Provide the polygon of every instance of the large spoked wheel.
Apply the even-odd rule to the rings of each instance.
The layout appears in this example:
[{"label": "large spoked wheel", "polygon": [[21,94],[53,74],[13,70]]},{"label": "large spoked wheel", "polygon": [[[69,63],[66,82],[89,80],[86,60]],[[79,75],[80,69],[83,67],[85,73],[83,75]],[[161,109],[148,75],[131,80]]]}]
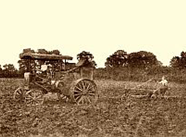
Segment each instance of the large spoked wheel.
[{"label": "large spoked wheel", "polygon": [[73,101],[79,105],[87,105],[96,103],[96,102],[98,98],[98,97],[97,87],[93,80],[87,79],[80,79],[76,81],[75,81],[72,87],[71,88],[71,97]]},{"label": "large spoked wheel", "polygon": [[32,89],[28,91],[25,93],[25,99],[26,105],[31,106],[37,106],[43,104],[44,100],[43,94],[42,90],[36,89]]},{"label": "large spoked wheel", "polygon": [[14,91],[13,98],[14,100],[19,101],[23,101],[24,99],[24,95],[26,91],[23,87],[19,87]]}]

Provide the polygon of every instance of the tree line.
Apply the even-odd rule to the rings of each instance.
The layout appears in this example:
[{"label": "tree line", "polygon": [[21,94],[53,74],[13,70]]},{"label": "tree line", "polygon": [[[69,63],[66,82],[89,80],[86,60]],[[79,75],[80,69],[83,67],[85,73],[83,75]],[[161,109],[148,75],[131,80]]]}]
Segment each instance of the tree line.
[{"label": "tree line", "polygon": [[115,52],[106,59],[105,66],[107,68],[119,68],[123,67],[134,68],[145,68],[155,66],[160,66],[163,64],[159,61],[158,61],[156,57],[153,53],[145,51],[133,52],[129,54],[127,54],[127,52],[123,50],[118,50]]},{"label": "tree line", "polygon": [[[163,67],[162,63],[158,60],[157,61],[156,55],[153,54],[153,53],[145,51],[133,52],[128,54],[126,51],[122,50],[118,50],[116,51],[108,57],[106,59],[105,63],[105,67],[106,69],[109,68],[113,69],[118,68],[127,68],[132,69],[136,68],[141,69],[148,69],[154,67]],[[24,72],[27,71],[27,63],[29,63],[25,60],[20,59],[19,61],[18,59],[19,69],[16,69],[13,64],[6,64],[1,67],[1,64],[0,67],[0,77],[22,77]],[[182,51],[180,54],[180,56],[174,56],[170,61],[170,68],[178,69],[182,69],[186,68],[186,52]],[[59,50],[48,51],[44,49],[39,49],[36,51],[29,49],[24,49],[22,53],[33,52],[31,53],[50,54],[60,55],[61,54]],[[82,51],[81,53],[77,54],[77,59],[83,58],[85,57],[90,59],[91,61],[92,59],[93,66],[96,66],[96,62],[94,61],[93,60],[94,56],[90,52]],[[52,62],[55,64],[52,64],[58,66],[58,63]],[[42,64],[42,62],[39,62],[39,64]],[[31,61],[31,65],[32,67],[32,63]]]},{"label": "tree line", "polygon": [[[133,52],[129,54],[127,54],[127,52],[123,50],[118,50],[115,52],[106,59],[105,66],[107,68],[119,68],[123,67],[136,68],[146,68],[156,66],[160,66],[158,67],[164,66],[161,64],[163,63],[158,60],[157,61],[156,55],[153,54],[153,53],[145,51]],[[186,52],[182,51],[180,54],[180,56],[174,56],[170,61],[170,63],[169,67],[178,69],[182,69],[186,68]]]},{"label": "tree line", "polygon": [[10,78],[17,77],[21,77],[21,74],[18,69],[15,68],[13,64],[5,64],[5,66],[4,64],[2,68],[0,64],[0,78]]}]

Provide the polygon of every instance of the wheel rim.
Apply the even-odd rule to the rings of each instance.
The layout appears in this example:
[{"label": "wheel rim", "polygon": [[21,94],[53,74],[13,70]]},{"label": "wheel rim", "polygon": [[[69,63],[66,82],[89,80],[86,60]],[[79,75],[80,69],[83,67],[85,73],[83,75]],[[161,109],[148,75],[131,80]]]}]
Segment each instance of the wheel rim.
[{"label": "wheel rim", "polygon": [[34,106],[38,105],[43,104],[44,98],[43,99],[43,94],[41,90],[33,89],[29,90],[27,93],[26,91],[25,97],[25,101],[28,106]]},{"label": "wheel rim", "polygon": [[20,87],[16,89],[13,96],[13,99],[18,100],[22,100],[24,95],[24,89],[21,87]]},{"label": "wheel rim", "polygon": [[97,89],[96,85],[93,81],[86,79],[84,79],[80,81],[74,86],[73,91],[73,95],[74,101],[78,104],[91,104],[96,102],[97,100]]}]

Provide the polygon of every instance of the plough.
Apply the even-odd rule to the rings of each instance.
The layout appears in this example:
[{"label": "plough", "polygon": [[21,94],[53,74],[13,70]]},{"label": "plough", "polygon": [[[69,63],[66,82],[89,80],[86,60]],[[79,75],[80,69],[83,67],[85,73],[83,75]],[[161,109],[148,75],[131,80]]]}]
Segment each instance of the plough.
[{"label": "plough", "polygon": [[[139,88],[150,82],[154,80],[155,79],[149,79],[149,80],[132,88],[125,88],[125,94],[124,94],[120,97],[122,98],[126,96],[129,96],[135,98],[147,98],[145,97],[152,98],[167,98],[167,96],[165,96],[166,91],[168,90],[168,86],[166,85],[167,86],[163,85],[160,85],[158,88],[154,89],[143,89]],[[141,91],[139,92],[144,91],[148,93],[146,94],[141,94],[143,95],[137,94],[130,94],[130,91]]]}]

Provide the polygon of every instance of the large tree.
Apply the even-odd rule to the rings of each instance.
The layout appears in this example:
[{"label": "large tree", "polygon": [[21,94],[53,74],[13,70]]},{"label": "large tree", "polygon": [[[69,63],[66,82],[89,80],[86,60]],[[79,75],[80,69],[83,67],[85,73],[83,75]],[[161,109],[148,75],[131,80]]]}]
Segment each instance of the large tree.
[{"label": "large tree", "polygon": [[14,77],[17,73],[17,71],[13,64],[7,64],[3,65],[3,71],[2,69],[4,77]]},{"label": "large tree", "polygon": [[114,68],[123,67],[127,66],[128,62],[127,63],[128,57],[127,52],[126,52],[123,50],[118,50],[115,52],[106,59],[105,66],[109,68]]},{"label": "large tree", "polygon": [[180,65],[180,57],[179,56],[175,56],[171,59],[170,64],[170,66],[174,68],[178,68]]},{"label": "large tree", "polygon": [[175,56],[171,59],[170,64],[171,67],[175,68],[179,68],[183,69],[181,68],[186,68],[186,52],[182,51],[180,54],[180,56]]},{"label": "large tree", "polygon": [[160,64],[156,57],[153,53],[145,51],[140,51],[138,52],[134,52],[129,54],[128,59],[128,63],[130,67],[144,68],[156,65],[160,65]]}]

